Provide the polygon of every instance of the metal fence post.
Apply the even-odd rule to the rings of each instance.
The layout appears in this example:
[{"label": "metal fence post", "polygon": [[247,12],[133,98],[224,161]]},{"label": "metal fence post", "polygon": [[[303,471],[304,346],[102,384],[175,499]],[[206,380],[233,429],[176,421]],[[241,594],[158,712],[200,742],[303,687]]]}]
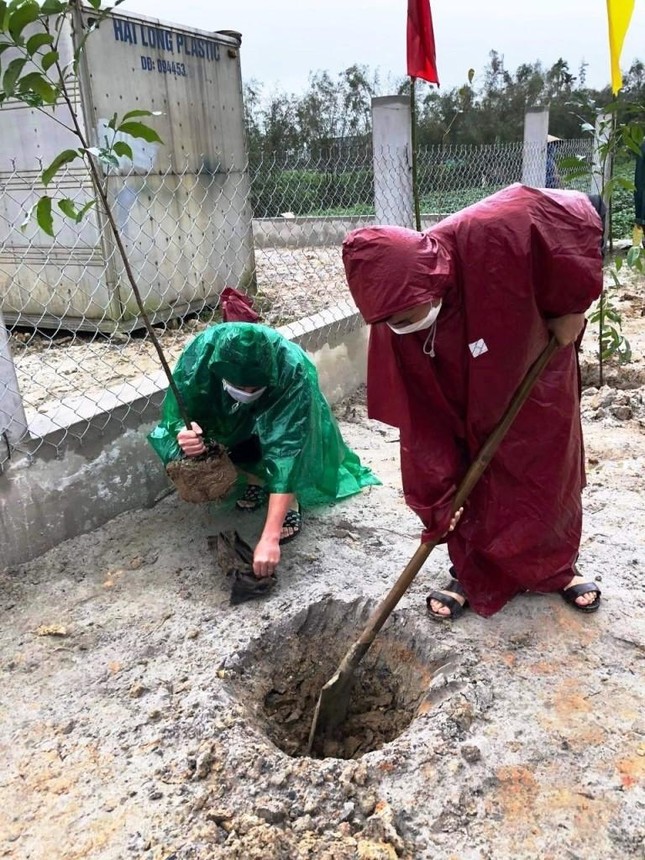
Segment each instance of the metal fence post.
[{"label": "metal fence post", "polygon": [[9,445],[17,443],[27,432],[27,423],[19,390],[17,379],[9,345],[9,340],[1,310],[0,312],[0,437],[2,441],[0,448],[0,463],[7,459],[10,451]]},{"label": "metal fence post", "polygon": [[373,137],[374,203],[375,207],[376,223],[413,228],[414,210],[412,179],[411,136],[411,115],[409,97],[387,96],[372,99]]},{"label": "metal fence post", "polygon": [[525,112],[524,125],[524,138],[522,168],[522,185],[541,188],[545,187],[546,179],[547,145],[547,138],[549,123],[549,108],[530,108]]}]

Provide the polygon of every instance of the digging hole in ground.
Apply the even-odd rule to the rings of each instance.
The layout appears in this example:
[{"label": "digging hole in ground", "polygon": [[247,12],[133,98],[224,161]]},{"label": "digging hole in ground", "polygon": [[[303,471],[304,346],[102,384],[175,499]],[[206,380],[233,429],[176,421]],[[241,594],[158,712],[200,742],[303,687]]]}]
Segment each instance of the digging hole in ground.
[{"label": "digging hole in ground", "polygon": [[[351,604],[326,599],[270,631],[229,665],[233,672],[235,693],[246,705],[268,737],[275,745],[290,756],[305,756],[315,707],[321,688],[332,676],[349,647],[357,639],[374,607],[362,600]],[[346,721],[329,738],[317,737],[312,752],[313,757],[357,758],[395,739],[408,727],[422,707],[434,675],[449,662],[447,653],[438,653],[414,621],[395,612],[387,625],[379,634],[357,670]]]}]

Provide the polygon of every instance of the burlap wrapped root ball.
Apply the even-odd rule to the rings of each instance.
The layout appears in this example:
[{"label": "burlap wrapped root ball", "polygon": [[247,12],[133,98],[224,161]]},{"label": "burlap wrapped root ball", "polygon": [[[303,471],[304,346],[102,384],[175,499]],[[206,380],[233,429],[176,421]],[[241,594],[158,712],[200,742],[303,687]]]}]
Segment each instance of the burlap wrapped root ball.
[{"label": "burlap wrapped root ball", "polygon": [[220,445],[210,445],[207,454],[194,458],[184,458],[169,462],[166,467],[166,472],[175,486],[178,494],[181,499],[188,502],[199,503],[221,500],[230,492],[237,480],[237,472],[224,447]]}]

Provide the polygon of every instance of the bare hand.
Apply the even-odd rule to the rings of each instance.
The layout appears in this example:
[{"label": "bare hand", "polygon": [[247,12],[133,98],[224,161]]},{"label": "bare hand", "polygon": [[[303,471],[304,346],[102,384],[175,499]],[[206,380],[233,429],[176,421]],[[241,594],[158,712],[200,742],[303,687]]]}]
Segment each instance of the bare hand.
[{"label": "bare hand", "polygon": [[184,429],[177,434],[177,441],[184,454],[189,457],[195,457],[205,452],[206,449],[203,440],[203,432],[200,426],[195,422],[191,422],[192,430]]},{"label": "bare hand", "polygon": [[547,328],[554,334],[559,345],[563,347],[571,344],[575,342],[584,329],[585,319],[584,313],[579,314],[569,314],[556,318],[547,321]]},{"label": "bare hand", "polygon": [[463,513],[463,506],[456,511],[451,520],[448,529],[447,533],[453,532],[460,519]]},{"label": "bare hand", "polygon": [[256,547],[254,553],[253,567],[254,575],[258,578],[263,578],[273,575],[280,560],[281,551],[278,539],[274,539],[269,537],[262,537]]}]

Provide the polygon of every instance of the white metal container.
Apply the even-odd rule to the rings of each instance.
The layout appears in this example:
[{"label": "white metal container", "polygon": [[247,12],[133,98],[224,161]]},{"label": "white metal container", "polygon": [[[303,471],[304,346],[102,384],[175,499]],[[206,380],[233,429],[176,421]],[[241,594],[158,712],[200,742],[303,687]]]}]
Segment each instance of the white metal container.
[{"label": "white metal container", "polygon": [[[123,136],[133,149],[134,163],[124,159],[103,178],[148,314],[157,321],[215,304],[224,285],[249,288],[255,278],[239,51],[241,38],[238,33],[194,31],[152,19],[119,12],[104,20],[88,38],[73,96],[80,126],[92,146],[101,146],[112,114],[139,109],[159,111],[162,115],[142,119],[159,133],[163,146]],[[31,205],[45,192],[38,175],[62,149],[79,147],[78,140],[59,123],[70,124],[71,117],[64,103],[57,105],[55,117],[10,101],[0,111],[0,304],[6,321],[48,327],[108,331],[139,326],[138,310],[108,225],[95,207],[79,227],[62,216],[55,218],[56,240],[51,239],[32,222],[23,233],[19,227]],[[92,193],[89,171],[79,159],[63,169],[47,191],[55,198],[70,197],[80,206]],[[94,17],[91,8],[81,9],[58,46],[64,64]]]}]

